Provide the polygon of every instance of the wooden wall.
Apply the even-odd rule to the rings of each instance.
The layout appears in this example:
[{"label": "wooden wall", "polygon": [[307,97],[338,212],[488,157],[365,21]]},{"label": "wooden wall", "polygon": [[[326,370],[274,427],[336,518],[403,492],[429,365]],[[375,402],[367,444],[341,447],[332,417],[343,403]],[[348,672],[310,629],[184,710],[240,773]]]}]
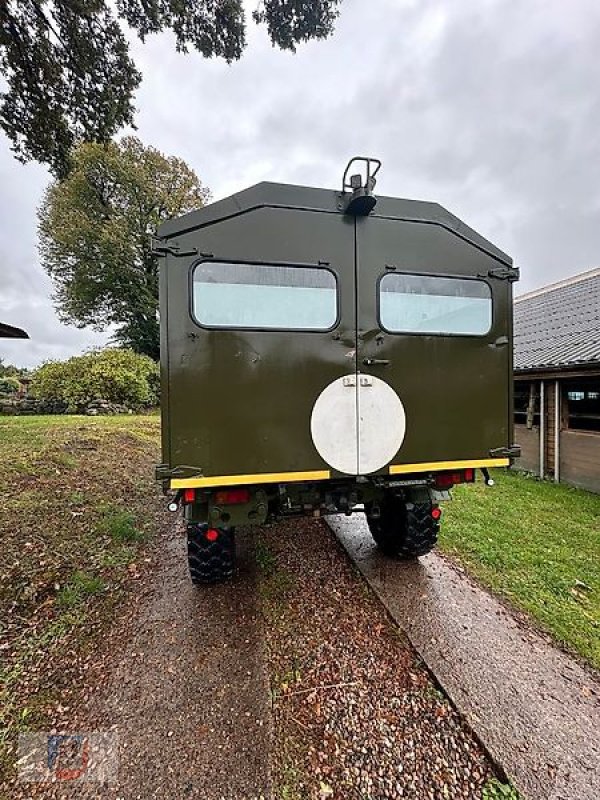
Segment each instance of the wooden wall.
[{"label": "wooden wall", "polygon": [[515,461],[515,467],[539,474],[539,427],[535,426],[529,430],[526,425],[519,424],[515,424],[515,443],[521,447],[521,457]]},{"label": "wooden wall", "polygon": [[600,437],[598,433],[569,430],[562,430],[560,440],[560,478],[567,483],[587,489],[594,492],[600,492]]},{"label": "wooden wall", "polygon": [[[561,481],[592,491],[600,493],[600,433],[569,429],[568,404],[567,391],[569,386],[559,379],[561,421],[560,419],[559,464],[559,477]],[[546,478],[553,478],[555,473],[555,388],[556,380],[554,374],[545,380],[544,449],[544,470]],[[539,425],[529,429],[525,424],[515,424],[515,443],[521,446],[522,456],[515,462],[515,466],[539,474]],[[533,378],[527,380],[535,380],[539,397],[539,378]]]}]

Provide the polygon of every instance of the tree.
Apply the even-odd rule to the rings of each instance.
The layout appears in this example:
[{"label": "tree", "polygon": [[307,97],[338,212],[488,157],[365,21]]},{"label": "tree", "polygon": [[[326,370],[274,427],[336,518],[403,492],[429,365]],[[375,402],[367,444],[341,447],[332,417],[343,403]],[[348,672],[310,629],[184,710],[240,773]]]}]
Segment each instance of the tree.
[{"label": "tree", "polygon": [[14,365],[9,363],[5,363],[2,357],[0,357],[0,378],[7,377],[12,377],[17,378],[26,374],[26,369],[18,367]]},{"label": "tree", "polygon": [[[21,161],[35,160],[47,163],[56,177],[64,177],[70,169],[70,154],[74,145],[82,141],[107,142],[121,128],[134,122],[133,95],[142,78],[129,55],[129,50],[123,27],[124,22],[143,40],[150,34],[169,29],[174,32],[177,51],[187,52],[190,46],[206,57],[220,56],[229,62],[240,58],[246,43],[243,0],[89,0],[0,0],[0,71],[8,85],[8,90],[0,95],[0,124],[10,139],[14,152]],[[326,38],[332,31],[340,0],[264,0],[253,14],[254,21],[266,25],[273,44],[294,52],[298,43],[313,38]]]},{"label": "tree", "polygon": [[54,298],[61,320],[79,327],[91,326],[97,330],[104,330],[111,325],[117,325],[116,341],[156,360],[159,356],[158,299],[158,275],[156,259],[151,255],[151,236],[162,221],[203,205],[209,194],[196,175],[181,159],[164,156],[154,148],[145,146],[134,136],[110,144],[84,143],[75,148],[71,173],[62,181],[54,181],[47,190],[38,213],[41,263],[54,282],[56,289]]}]

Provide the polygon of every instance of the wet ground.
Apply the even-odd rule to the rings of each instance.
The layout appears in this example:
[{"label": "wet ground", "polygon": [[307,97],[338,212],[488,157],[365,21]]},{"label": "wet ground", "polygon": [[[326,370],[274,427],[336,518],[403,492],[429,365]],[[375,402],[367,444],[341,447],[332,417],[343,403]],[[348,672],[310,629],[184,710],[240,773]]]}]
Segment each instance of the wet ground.
[{"label": "wet ground", "polygon": [[150,575],[130,614],[119,619],[112,653],[99,655],[97,668],[89,677],[89,701],[69,723],[70,730],[115,732],[118,737],[119,759],[118,782],[106,788],[91,784],[62,782],[52,787],[23,787],[19,797],[85,798],[96,797],[114,800],[184,800],[191,797],[206,800],[252,800],[270,797],[269,764],[271,717],[261,624],[257,606],[256,567],[252,534],[239,537],[239,574],[232,584],[198,590],[188,580],[184,535],[174,523],[165,534],[156,573]]},{"label": "wet ground", "polygon": [[436,685],[427,669],[358,572],[324,523],[311,520],[295,520],[264,530],[260,539],[263,568],[260,588],[268,623],[265,633],[273,699],[274,748],[272,757],[275,797],[283,800],[481,800],[484,788],[495,776],[494,766],[463,720]]},{"label": "wet ground", "polygon": [[431,555],[412,563],[393,562],[377,553],[363,516],[329,518],[330,527],[397,623],[402,628],[461,713],[465,716],[494,758],[501,763],[528,800],[597,800],[600,796],[600,685],[585,669],[546,640],[439,555]]},{"label": "wet ground", "polygon": [[[362,517],[331,519],[340,546],[323,521],[290,521],[257,534],[238,532],[239,570],[232,584],[198,590],[189,583],[182,531],[173,523],[165,533],[156,567],[143,580],[136,601],[117,617],[109,646],[99,647],[97,663],[88,673],[85,700],[67,722],[73,730],[115,731],[119,738],[119,783],[106,788],[80,784],[19,788],[10,797],[143,799],[268,800],[399,798],[414,800],[478,799],[496,770],[469,726],[530,800],[597,800],[600,795],[598,684],[584,669],[510,614],[501,605],[436,555],[408,565],[377,556]],[[439,690],[403,631],[451,698],[452,704]],[[368,587],[344,550],[368,580]]]}]

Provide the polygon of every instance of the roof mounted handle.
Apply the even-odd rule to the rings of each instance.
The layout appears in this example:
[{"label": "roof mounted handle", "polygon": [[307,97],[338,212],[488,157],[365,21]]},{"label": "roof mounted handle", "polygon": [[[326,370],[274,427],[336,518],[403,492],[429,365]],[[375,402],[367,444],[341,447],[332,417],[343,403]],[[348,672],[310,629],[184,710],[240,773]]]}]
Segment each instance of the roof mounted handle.
[{"label": "roof mounted handle", "polygon": [[[356,156],[349,161],[343,175],[342,195],[352,192],[345,206],[343,213],[354,216],[366,216],[373,210],[377,201],[373,194],[376,183],[376,176],[382,166],[379,159],[361,156]],[[364,185],[362,173],[358,173],[348,176],[352,166],[356,162],[363,162],[366,166],[366,175]]]}]

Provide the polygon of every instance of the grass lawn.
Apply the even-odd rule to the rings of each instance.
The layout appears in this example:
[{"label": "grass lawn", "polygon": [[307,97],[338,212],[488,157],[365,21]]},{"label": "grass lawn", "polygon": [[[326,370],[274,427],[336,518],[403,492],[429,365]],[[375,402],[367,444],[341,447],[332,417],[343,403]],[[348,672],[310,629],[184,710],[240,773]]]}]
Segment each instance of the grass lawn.
[{"label": "grass lawn", "polygon": [[10,771],[17,731],[46,729],[60,720],[61,707],[77,700],[69,696],[76,690],[84,664],[144,568],[164,503],[159,499],[152,468],[159,458],[159,418],[142,416],[96,417],[58,416],[34,417],[0,417],[0,686],[0,777]]},{"label": "grass lawn", "polygon": [[453,492],[453,501],[445,505],[440,547],[492,590],[532,616],[542,628],[551,634],[566,648],[584,657],[595,667],[600,669],[600,496],[563,485],[543,481],[514,472],[495,470],[495,487],[486,487],[483,483],[457,487]]}]

